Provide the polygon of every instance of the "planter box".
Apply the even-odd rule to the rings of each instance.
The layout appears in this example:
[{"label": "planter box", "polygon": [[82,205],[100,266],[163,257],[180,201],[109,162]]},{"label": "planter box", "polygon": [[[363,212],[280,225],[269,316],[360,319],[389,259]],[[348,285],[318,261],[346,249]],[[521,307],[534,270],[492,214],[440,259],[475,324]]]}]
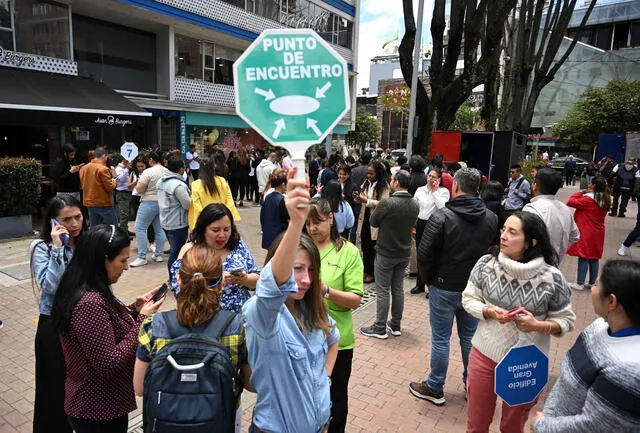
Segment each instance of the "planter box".
[{"label": "planter box", "polygon": [[32,215],[21,215],[19,216],[0,217],[0,238],[6,238],[28,234],[33,230],[32,225]]}]

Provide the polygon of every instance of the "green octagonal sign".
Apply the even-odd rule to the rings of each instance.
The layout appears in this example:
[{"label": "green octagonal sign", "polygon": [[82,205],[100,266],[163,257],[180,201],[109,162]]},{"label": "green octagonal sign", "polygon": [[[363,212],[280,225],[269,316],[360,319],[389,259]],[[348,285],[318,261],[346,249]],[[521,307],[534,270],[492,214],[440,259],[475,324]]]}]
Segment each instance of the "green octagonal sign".
[{"label": "green octagonal sign", "polygon": [[323,140],[350,108],[347,65],[345,60],[325,41],[311,29],[277,29],[263,31],[233,65],[236,113],[272,144],[287,148],[296,160],[308,147]]}]

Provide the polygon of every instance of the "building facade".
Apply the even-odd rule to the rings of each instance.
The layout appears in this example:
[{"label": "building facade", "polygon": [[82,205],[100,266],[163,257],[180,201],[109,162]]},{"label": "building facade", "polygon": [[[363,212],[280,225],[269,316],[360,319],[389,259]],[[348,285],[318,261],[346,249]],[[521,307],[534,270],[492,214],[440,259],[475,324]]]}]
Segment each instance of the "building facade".
[{"label": "building facade", "polygon": [[[82,152],[101,144],[115,151],[125,141],[134,141],[141,147],[158,147],[164,150],[178,148],[184,151],[192,143],[202,149],[215,145],[229,151],[244,145],[256,147],[264,144],[262,138],[235,114],[232,64],[263,30],[273,28],[312,28],[333,47],[349,64],[353,112],[355,112],[355,68],[357,57],[359,0],[0,0],[0,98],[0,140],[4,139],[3,155],[33,156],[46,162],[58,155],[62,143],[72,143]],[[334,140],[347,132],[355,115],[348,114],[333,131]],[[13,89],[4,83],[14,83]]]}]

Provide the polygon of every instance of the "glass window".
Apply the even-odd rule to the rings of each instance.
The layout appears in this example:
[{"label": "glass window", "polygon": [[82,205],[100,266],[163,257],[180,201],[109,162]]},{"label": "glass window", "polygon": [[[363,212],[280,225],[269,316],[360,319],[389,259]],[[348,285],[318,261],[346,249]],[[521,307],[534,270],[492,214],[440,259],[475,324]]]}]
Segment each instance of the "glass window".
[{"label": "glass window", "polygon": [[91,77],[98,81],[102,82],[114,89],[152,93],[156,93],[156,38],[155,34],[73,14],[74,57],[78,64],[79,75]]},{"label": "glass window", "polygon": [[630,46],[633,47],[639,47],[640,45],[640,21],[632,23],[631,28],[631,39]]},{"label": "glass window", "polygon": [[176,75],[192,79],[202,79],[202,55],[200,51],[200,42],[197,40],[180,36],[176,36],[176,46],[175,50],[177,58],[176,59]]},{"label": "glass window", "polygon": [[70,47],[69,14],[68,6],[43,0],[30,2],[24,1],[17,2],[15,17],[15,26],[17,51],[44,56],[66,59],[70,59]]},{"label": "glass window", "polygon": [[0,0],[0,46],[4,49],[14,50],[13,37],[13,32],[11,16],[12,12],[10,0]]},{"label": "glass window", "polygon": [[0,29],[0,46],[4,49],[12,50],[14,49],[13,42],[13,35],[11,31],[8,31]]},{"label": "glass window", "polygon": [[221,84],[230,85],[234,85],[232,67],[235,60],[237,60],[241,54],[241,52],[223,47],[219,46],[216,46],[215,51],[215,82]]},{"label": "glass window", "polygon": [[280,14],[280,0],[255,0],[255,13],[262,16],[272,20],[277,21]]},{"label": "glass window", "polygon": [[620,24],[616,24],[614,29],[613,44],[613,50],[617,50],[622,48],[626,48],[629,46],[628,39],[629,41],[630,23],[622,23]]},{"label": "glass window", "polygon": [[203,74],[204,72],[204,80],[209,82],[213,82],[214,72],[214,44],[207,42],[202,42],[201,44],[203,53],[204,65]]},{"label": "glass window", "polygon": [[597,37],[595,46],[599,48],[607,51],[611,49],[611,41],[613,29],[613,25],[606,25],[598,28],[597,33]]}]

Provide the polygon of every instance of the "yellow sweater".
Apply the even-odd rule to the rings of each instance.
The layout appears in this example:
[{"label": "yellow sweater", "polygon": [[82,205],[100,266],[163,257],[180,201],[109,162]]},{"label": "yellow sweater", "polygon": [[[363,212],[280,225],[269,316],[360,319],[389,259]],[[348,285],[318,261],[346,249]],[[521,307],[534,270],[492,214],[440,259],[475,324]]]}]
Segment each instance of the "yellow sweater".
[{"label": "yellow sweater", "polygon": [[188,221],[190,230],[194,229],[197,219],[203,209],[208,205],[214,203],[224,204],[230,210],[235,223],[241,220],[240,216],[237,210],[229,187],[225,179],[220,176],[216,176],[215,179],[217,192],[212,195],[210,194],[201,180],[194,181],[191,185],[191,205],[188,214]]}]

